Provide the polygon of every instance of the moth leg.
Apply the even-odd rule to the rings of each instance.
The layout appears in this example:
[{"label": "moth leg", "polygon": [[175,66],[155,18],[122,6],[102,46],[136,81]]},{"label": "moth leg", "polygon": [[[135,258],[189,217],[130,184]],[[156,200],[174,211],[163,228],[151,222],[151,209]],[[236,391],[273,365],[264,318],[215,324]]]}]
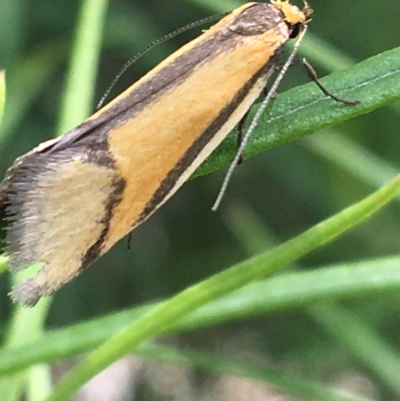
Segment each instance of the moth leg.
[{"label": "moth leg", "polygon": [[322,84],[320,82],[316,72],[310,63],[304,58],[298,58],[293,61],[291,65],[303,65],[306,69],[309,77],[320,89],[323,93],[331,98],[336,101],[346,104],[354,105],[360,103],[360,100],[356,99],[346,99],[338,96],[334,94],[330,91]]},{"label": "moth leg", "polygon": [[[249,110],[248,110],[239,122],[238,126],[237,143],[237,148],[239,149],[241,145],[244,135],[244,130],[247,119],[249,115]],[[243,155],[241,154],[239,159],[237,165],[240,165],[244,160]]]},{"label": "moth leg", "polygon": [[127,249],[130,250],[131,250],[132,235],[132,231],[130,232],[129,233],[127,237]]},{"label": "moth leg", "polygon": [[[267,86],[265,86],[262,92],[262,93],[265,97],[269,94],[270,90]],[[278,94],[277,92],[276,92],[271,95],[271,101],[275,100]]]}]

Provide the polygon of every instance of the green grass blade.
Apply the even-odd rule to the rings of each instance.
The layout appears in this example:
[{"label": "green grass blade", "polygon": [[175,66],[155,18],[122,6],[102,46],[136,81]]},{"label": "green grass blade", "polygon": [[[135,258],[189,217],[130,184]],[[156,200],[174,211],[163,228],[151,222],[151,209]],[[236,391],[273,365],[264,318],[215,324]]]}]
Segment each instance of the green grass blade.
[{"label": "green grass blade", "polygon": [[98,66],[98,62],[100,51],[102,30],[106,11],[108,4],[108,0],[87,0],[82,3],[81,15],[79,19],[74,46],[71,58],[71,65],[63,98],[59,123],[58,130],[60,134],[65,132],[69,129],[78,124],[88,117],[92,110],[93,96]]},{"label": "green grass blade", "polygon": [[[39,338],[41,333],[48,305],[46,302],[45,304],[38,309],[27,309],[19,305],[15,305],[12,317],[10,321],[4,344],[4,350],[10,349],[9,350]],[[23,388],[27,382],[27,372],[21,372],[12,376],[5,377],[0,380],[0,399],[3,401],[15,401],[19,399],[23,390]]]}]

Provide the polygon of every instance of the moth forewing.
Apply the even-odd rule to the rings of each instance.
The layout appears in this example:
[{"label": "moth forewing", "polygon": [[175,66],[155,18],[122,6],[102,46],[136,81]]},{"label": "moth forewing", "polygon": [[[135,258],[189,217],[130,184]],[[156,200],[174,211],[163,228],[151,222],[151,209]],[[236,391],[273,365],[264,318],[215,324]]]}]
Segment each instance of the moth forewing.
[{"label": "moth forewing", "polygon": [[134,228],[146,219],[176,192],[202,162],[221,142],[242,118],[262,91],[279,58],[283,46],[293,34],[292,27],[306,23],[306,15],[287,1],[275,0],[270,4],[250,2],[235,10],[200,36],[179,49],[114,100],[83,123],[63,136],[38,147],[16,161],[7,174],[1,186],[0,201],[5,207],[8,221],[6,253],[10,258],[12,268],[20,269],[37,262],[43,262],[44,266],[38,274],[12,290],[12,299],[32,306],[43,296],[52,294],[88,266]]}]

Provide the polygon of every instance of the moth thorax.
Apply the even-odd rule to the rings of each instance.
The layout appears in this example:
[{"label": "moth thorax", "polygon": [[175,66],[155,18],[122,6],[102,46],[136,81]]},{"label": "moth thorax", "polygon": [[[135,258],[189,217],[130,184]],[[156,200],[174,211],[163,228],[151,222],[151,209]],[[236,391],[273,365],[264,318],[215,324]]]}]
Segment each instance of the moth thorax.
[{"label": "moth thorax", "polygon": [[296,6],[292,4],[286,0],[271,0],[271,2],[276,8],[280,9],[284,16],[286,22],[290,25],[294,25],[298,24],[303,25],[310,21],[313,11],[309,5],[305,0],[303,2],[305,7],[301,10]]}]

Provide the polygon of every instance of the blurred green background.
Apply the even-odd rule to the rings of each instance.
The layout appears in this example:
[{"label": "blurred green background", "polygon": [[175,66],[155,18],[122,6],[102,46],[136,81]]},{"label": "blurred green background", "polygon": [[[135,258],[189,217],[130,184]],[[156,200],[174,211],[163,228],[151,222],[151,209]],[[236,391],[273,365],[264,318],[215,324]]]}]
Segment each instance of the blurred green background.
[{"label": "blurred green background", "polygon": [[[166,297],[262,249],[264,245],[258,230],[264,230],[271,235],[271,243],[285,241],[373,191],[374,186],[354,175],[357,167],[377,181],[396,169],[400,146],[398,139],[400,105],[396,104],[352,120],[327,132],[320,132],[302,140],[272,149],[248,160],[237,169],[221,208],[216,214],[210,211],[226,171],[221,171],[189,182],[159,211],[133,233],[131,250],[127,250],[127,241],[123,240],[78,278],[56,294],[47,323],[54,327],[100,315],[125,307]],[[0,145],[0,170],[2,175],[17,157],[55,134],[65,80],[80,2],[68,0],[0,0],[0,67],[7,70],[7,101]],[[199,348],[216,349],[232,342],[235,347],[257,349],[270,358],[310,377],[329,380],[346,371],[359,371],[368,376],[372,373],[365,369],[300,309],[262,318],[253,319],[185,336],[184,341]],[[238,4],[230,1],[174,0],[111,0],[106,18],[101,59],[94,102],[98,101],[121,66],[148,43],[192,21],[233,8]],[[354,63],[399,45],[398,0],[366,1],[333,1],[313,0],[314,17],[309,31],[338,49]],[[394,204],[367,223],[301,261],[303,269],[310,269],[326,264],[398,254],[400,244],[399,204]],[[400,348],[398,315],[400,296],[395,292],[349,302],[345,305],[380,332],[395,347]],[[183,43],[199,34],[202,28],[197,28],[154,48],[129,69],[115,87],[111,97],[123,90]],[[8,274],[1,277],[0,320],[6,323],[10,310]],[[307,81],[307,75],[301,67],[294,67],[286,76],[280,91]],[[386,165],[381,174],[359,159],[345,153],[349,149],[372,160],[377,157]],[[327,66],[335,67],[337,59],[323,60],[314,64],[321,77],[329,72]],[[375,383],[382,399],[392,399],[390,391]],[[343,168],[334,158],[343,157],[342,165],[353,160],[356,168]]]}]

